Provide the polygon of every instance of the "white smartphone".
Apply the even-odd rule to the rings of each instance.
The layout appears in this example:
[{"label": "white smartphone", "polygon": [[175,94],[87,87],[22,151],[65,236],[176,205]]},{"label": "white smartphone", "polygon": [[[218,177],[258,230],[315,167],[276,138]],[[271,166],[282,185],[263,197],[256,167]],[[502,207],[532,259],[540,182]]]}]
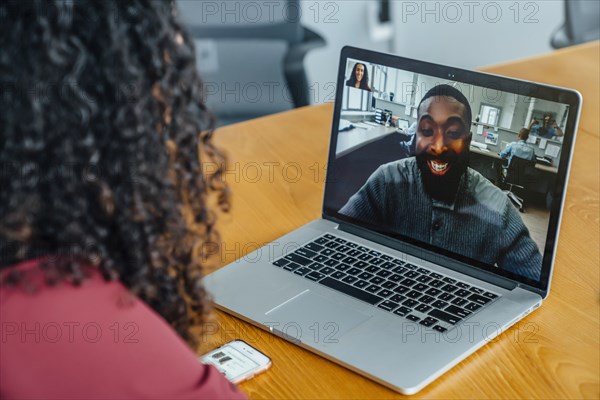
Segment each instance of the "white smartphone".
[{"label": "white smartphone", "polygon": [[262,372],[267,370],[272,364],[270,358],[241,340],[234,340],[200,357],[199,360],[205,364],[214,365],[231,382],[236,384],[245,381]]}]

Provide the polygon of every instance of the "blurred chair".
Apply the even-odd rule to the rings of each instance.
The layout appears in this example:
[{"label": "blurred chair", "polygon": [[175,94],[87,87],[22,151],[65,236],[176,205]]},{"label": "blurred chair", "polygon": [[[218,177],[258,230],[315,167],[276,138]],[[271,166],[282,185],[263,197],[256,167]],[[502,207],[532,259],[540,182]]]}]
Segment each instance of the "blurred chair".
[{"label": "blurred chair", "polygon": [[[503,167],[506,171],[503,175],[503,183],[508,189],[503,191],[518,209],[521,213],[525,211],[525,199],[524,197],[530,186],[535,178],[535,160],[528,160],[513,156],[508,167]],[[519,189],[521,196],[517,195],[512,189]]]},{"label": "blurred chair", "polygon": [[325,45],[324,39],[314,32],[300,25],[301,14],[299,0],[259,2],[251,2],[240,0],[222,0],[217,2],[185,0],[178,0],[177,4],[182,19],[195,40],[199,70],[205,85],[205,95],[208,106],[216,115],[221,126],[310,104],[311,97],[303,62],[308,51]]},{"label": "blurred chair", "polygon": [[600,0],[564,0],[565,10],[565,22],[552,33],[551,40],[551,46],[556,49],[574,45],[600,39]]}]

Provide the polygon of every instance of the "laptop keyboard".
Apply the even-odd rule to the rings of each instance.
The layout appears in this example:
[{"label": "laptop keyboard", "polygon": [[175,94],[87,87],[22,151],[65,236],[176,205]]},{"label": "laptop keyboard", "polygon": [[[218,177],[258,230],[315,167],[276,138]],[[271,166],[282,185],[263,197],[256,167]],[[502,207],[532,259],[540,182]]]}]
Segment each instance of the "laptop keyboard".
[{"label": "laptop keyboard", "polygon": [[444,332],[498,298],[499,295],[418,266],[331,234],[325,234],[293,252],[272,262],[275,266],[343,293],[399,316],[439,332]]}]

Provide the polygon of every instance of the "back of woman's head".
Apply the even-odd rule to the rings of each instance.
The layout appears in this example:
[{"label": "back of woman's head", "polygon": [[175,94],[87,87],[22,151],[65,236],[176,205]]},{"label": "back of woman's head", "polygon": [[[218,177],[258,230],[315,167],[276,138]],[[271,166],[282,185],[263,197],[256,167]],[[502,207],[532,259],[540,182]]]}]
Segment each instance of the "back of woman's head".
[{"label": "back of woman's head", "polygon": [[44,268],[49,279],[57,283],[65,278],[77,283],[85,279],[85,265],[99,269],[107,279],[119,279],[170,322],[185,337],[195,318],[207,310],[203,291],[199,283],[202,244],[217,242],[213,215],[206,207],[208,194],[215,188],[220,203],[226,207],[225,189],[220,182],[221,169],[203,178],[200,156],[222,166],[222,155],[211,143],[212,121],[203,104],[201,83],[197,75],[192,42],[178,21],[174,6],[169,1],[8,1],[0,2],[0,83],[2,88],[0,122],[0,268],[33,258],[45,257]]}]

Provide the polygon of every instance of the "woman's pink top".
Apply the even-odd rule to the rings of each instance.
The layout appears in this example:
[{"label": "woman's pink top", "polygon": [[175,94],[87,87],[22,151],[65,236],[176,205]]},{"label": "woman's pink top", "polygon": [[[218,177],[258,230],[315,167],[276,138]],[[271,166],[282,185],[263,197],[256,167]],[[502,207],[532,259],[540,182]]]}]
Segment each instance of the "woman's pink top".
[{"label": "woman's pink top", "polygon": [[51,287],[45,285],[37,268],[40,260],[32,260],[13,267],[23,271],[31,271],[37,291],[29,293],[21,286],[0,288],[0,398],[113,399],[159,398],[164,399],[241,399],[246,397],[224,378],[214,367],[201,364],[196,355],[170,326],[144,302],[134,296],[119,282],[107,282],[96,272],[79,287],[66,283]]}]

